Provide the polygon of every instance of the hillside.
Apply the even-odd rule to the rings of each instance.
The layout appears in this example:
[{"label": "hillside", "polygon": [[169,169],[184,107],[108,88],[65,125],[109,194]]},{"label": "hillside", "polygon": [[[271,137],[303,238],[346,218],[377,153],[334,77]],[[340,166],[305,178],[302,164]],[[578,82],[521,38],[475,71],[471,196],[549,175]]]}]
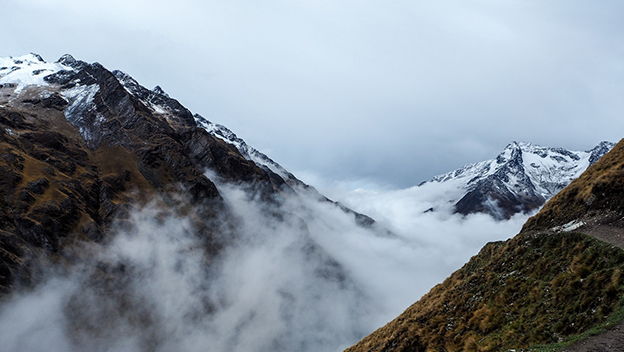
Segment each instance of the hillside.
[{"label": "hillside", "polygon": [[61,351],[141,351],[202,350],[227,351],[306,351],[334,349],[360,339],[366,330],[367,312],[355,309],[370,302],[352,276],[317,239],[334,236],[345,226],[363,237],[393,236],[372,219],[331,201],[221,126],[215,129],[201,116],[190,111],[159,87],[147,89],[122,71],[110,71],[98,63],[87,63],[65,55],[52,64],[35,54],[12,58],[0,58],[0,329],[0,350],[48,350],[51,342]]},{"label": "hillside", "polygon": [[624,250],[582,232],[620,237],[623,233],[621,220],[624,214],[622,205],[624,152],[623,140],[608,153],[545,205],[541,211],[527,222],[520,234],[505,242],[489,243],[463,267],[433,289],[398,317],[347,350],[351,352],[360,351],[499,351],[574,340],[581,334],[598,331],[616,323],[624,317]]},{"label": "hillside", "polygon": [[[98,64],[88,64],[64,55],[54,73],[39,57],[30,56],[15,63],[13,72],[51,70],[39,84],[4,84],[0,91],[0,123],[2,130],[0,137],[0,194],[1,230],[0,289],[7,293],[14,284],[29,285],[38,265],[33,263],[43,260],[60,260],[75,241],[101,241],[105,239],[114,220],[124,219],[131,210],[155,201],[170,213],[193,218],[197,232],[215,252],[222,244],[213,240],[217,227],[205,226],[219,214],[225,215],[226,210],[219,192],[213,182],[204,175],[204,168],[213,167],[219,176],[226,180],[252,183],[266,196],[289,191],[290,187],[282,180],[245,159],[237,150],[196,125],[190,112],[169,97],[165,102],[178,109],[168,114],[157,114],[126,90],[110,72]],[[11,79],[7,74],[2,81]]]}]

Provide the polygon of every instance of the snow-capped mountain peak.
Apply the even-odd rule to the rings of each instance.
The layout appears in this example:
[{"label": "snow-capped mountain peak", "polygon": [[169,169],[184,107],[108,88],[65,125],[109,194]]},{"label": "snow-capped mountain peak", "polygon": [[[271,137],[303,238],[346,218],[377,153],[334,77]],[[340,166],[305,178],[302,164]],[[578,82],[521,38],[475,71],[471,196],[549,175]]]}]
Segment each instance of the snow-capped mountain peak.
[{"label": "snow-capped mountain peak", "polygon": [[64,64],[61,60],[55,63],[48,63],[38,54],[31,53],[26,55],[16,57],[0,58],[0,87],[15,88],[15,92],[19,93],[26,87],[30,85],[36,85],[43,86],[48,84],[43,78],[49,75],[64,70],[73,70],[73,68]]},{"label": "snow-capped mountain peak", "polygon": [[424,183],[442,183],[453,182],[464,191],[461,198],[449,200],[455,203],[456,212],[467,214],[477,212],[489,213],[498,218],[507,218],[518,212],[528,212],[536,209],[566,186],[613,147],[614,143],[604,141],[588,151],[572,151],[562,148],[544,147],[530,143],[513,141],[494,159],[466,165],[456,170],[435,177]]},{"label": "snow-capped mountain peak", "polygon": [[[198,114],[194,115],[176,100],[172,98],[158,85],[151,90],[144,87],[127,73],[118,70],[110,71],[116,80],[110,80],[99,75],[107,76],[107,71],[98,63],[91,64],[75,59],[71,54],[66,54],[53,63],[48,63],[40,56],[34,53],[17,57],[0,58],[0,88],[10,89],[9,100],[17,98],[27,86],[49,87],[38,92],[42,99],[52,95],[57,95],[67,103],[64,112],[68,120],[78,128],[84,139],[94,146],[98,146],[107,130],[100,125],[107,119],[95,108],[94,101],[104,81],[112,85],[106,90],[117,89],[113,86],[120,84],[123,90],[135,98],[151,112],[165,118],[171,127],[196,125],[205,129],[213,136],[235,146],[245,158],[278,175],[291,184],[304,185],[297,178],[280,165],[264,154],[249,145],[224,126],[212,123]],[[114,98],[120,101],[119,106],[128,110],[145,109],[139,106],[133,106],[122,94]]]}]

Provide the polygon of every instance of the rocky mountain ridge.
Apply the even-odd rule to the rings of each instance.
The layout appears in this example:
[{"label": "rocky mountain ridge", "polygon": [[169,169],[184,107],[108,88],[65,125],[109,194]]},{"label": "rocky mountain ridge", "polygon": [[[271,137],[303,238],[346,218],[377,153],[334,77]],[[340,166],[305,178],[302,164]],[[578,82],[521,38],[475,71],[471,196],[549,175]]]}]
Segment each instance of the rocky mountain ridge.
[{"label": "rocky mountain ridge", "polygon": [[[142,204],[157,201],[174,214],[183,214],[194,220],[196,231],[215,252],[223,245],[212,240],[216,229],[206,225],[226,210],[216,185],[204,175],[204,169],[211,168],[226,181],[251,183],[266,197],[293,191],[284,181],[243,158],[236,149],[197,127],[191,113],[174,100],[165,100],[170,107],[169,114],[157,114],[139,98],[144,89],[126,90],[115,75],[97,63],[89,64],[65,55],[55,63],[46,63],[40,56],[32,54],[17,58],[2,59],[0,70],[0,120],[2,124],[0,169],[2,176],[2,271],[0,285],[5,292],[15,285],[30,285],[36,281],[33,275],[42,260],[66,260],[64,253],[75,240],[103,241],[112,223]],[[191,207],[181,207],[186,201]]]},{"label": "rocky mountain ridge", "polygon": [[465,215],[479,212],[489,214],[498,219],[507,219],[517,213],[528,213],[538,208],[572,181],[613,147],[614,143],[603,141],[589,151],[572,151],[562,148],[544,147],[524,142],[512,142],[494,159],[466,165],[456,170],[436,176],[424,183],[452,183],[464,191],[458,199],[448,200],[455,203],[455,212]]},{"label": "rocky mountain ridge", "polygon": [[245,158],[252,161],[262,167],[266,168],[279,175],[288,182],[299,185],[303,185],[303,183],[292,174],[279,164],[274,161],[269,157],[246,143],[246,142],[225,126],[211,122],[199,114],[194,115],[197,124],[207,130],[212,135],[225,141],[230,144],[234,145]]},{"label": "rocky mountain ridge", "polygon": [[[224,128],[213,129],[202,117],[193,114],[159,87],[149,90],[121,71],[110,71],[98,63],[86,63],[66,54],[54,63],[47,63],[39,55],[32,54],[19,57],[0,59],[0,226],[0,293],[4,295],[34,288],[44,280],[47,267],[71,268],[90,258],[92,253],[84,250],[84,246],[105,246],[117,232],[129,231],[137,226],[136,215],[146,207],[159,209],[157,219],[183,219],[208,269],[218,270],[209,264],[219,260],[250,232],[289,226],[289,253],[298,253],[294,260],[309,277],[300,279],[314,282],[317,289],[324,287],[357,302],[357,290],[342,267],[314,241],[306,223],[317,216],[305,204],[319,201],[345,215],[367,231],[383,231],[368,217],[331,202],[265,156],[243,142],[223,137]],[[124,270],[110,263],[97,263],[92,270],[95,283],[113,286],[102,289],[125,294],[124,282],[131,280],[127,263]],[[231,203],[239,199],[224,199],[224,192],[244,195],[243,200],[258,205],[253,210],[262,213],[258,225],[250,230]],[[300,300],[314,301],[323,298],[308,290],[299,296],[289,292],[294,288],[284,284],[276,298],[285,309],[294,309]],[[210,303],[195,313],[209,315],[220,303]],[[332,332],[317,340],[331,340]]]}]

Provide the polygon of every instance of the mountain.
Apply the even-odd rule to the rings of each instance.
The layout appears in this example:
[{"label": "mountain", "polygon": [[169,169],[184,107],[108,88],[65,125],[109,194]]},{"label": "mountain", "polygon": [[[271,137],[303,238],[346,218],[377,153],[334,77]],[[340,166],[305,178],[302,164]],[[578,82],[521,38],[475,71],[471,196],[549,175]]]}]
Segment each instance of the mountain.
[{"label": "mountain", "polygon": [[512,142],[494,159],[466,165],[456,170],[435,177],[425,183],[452,184],[462,191],[457,198],[449,200],[455,203],[453,211],[464,215],[475,213],[487,213],[498,219],[507,219],[517,213],[528,213],[538,208],[572,181],[613,147],[614,143],[602,142],[589,151],[572,151],[562,148],[543,147],[525,142]]},{"label": "mountain", "polygon": [[[205,338],[217,350],[307,350],[331,348],[363,336],[362,314],[355,308],[368,300],[346,271],[316,240],[342,230],[331,225],[338,218],[343,226],[352,223],[361,233],[373,236],[390,234],[368,217],[329,200],[225,128],[191,112],[157,86],[150,91],[124,72],[110,71],[98,63],[86,63],[66,54],[54,63],[45,62],[38,54],[0,59],[0,259],[0,300],[10,302],[0,307],[0,316],[6,316],[19,298],[51,291],[61,299],[57,310],[47,300],[34,300],[60,314],[63,326],[57,340],[66,342],[68,350],[109,350],[113,345],[120,350],[191,350],[180,346]],[[11,335],[17,349],[28,349],[20,336],[36,336],[37,328],[26,333]]]},{"label": "mountain", "polygon": [[[78,240],[103,241],[113,224],[137,207],[155,200],[172,213],[180,213],[194,220],[196,229],[212,250],[217,251],[224,244],[213,241],[215,229],[205,225],[218,214],[225,214],[225,204],[215,184],[206,177],[204,169],[212,169],[222,178],[231,182],[249,182],[265,197],[294,191],[282,180],[244,158],[236,149],[197,126],[192,114],[178,102],[157,90],[146,90],[125,74],[110,72],[99,64],[88,64],[65,54],[57,63],[47,63],[37,54],[0,61],[0,122],[3,126],[1,164],[3,255],[0,285],[5,293],[16,283],[23,285],[36,281],[32,262],[63,255],[68,243]],[[183,203],[201,207],[180,210]]]},{"label": "mountain", "polygon": [[317,199],[324,202],[329,202],[336,205],[343,211],[354,216],[356,223],[360,226],[371,229],[378,235],[384,237],[393,237],[397,236],[390,231],[378,225],[375,220],[363,214],[356,212],[345,206],[339,203],[334,202],[321,194],[313,187],[304,183],[286,169],[263,153],[252,147],[225,126],[211,122],[199,114],[195,114],[194,116],[198,126],[202,127],[213,136],[222,140],[236,147],[243,157],[264,169],[271,174],[279,175],[287,184],[302,191],[305,190],[306,195]]},{"label": "mountain", "polygon": [[211,122],[199,114],[195,114],[195,118],[198,125],[202,127],[212,135],[223,140],[228,143],[235,146],[246,159],[252,161],[257,165],[263,168],[270,170],[281,177],[288,183],[301,186],[305,185],[291,173],[267,156],[249,145],[243,140],[225,126]]},{"label": "mountain", "polygon": [[541,351],[560,351],[564,349],[574,351],[622,351],[624,336],[621,323],[624,316],[624,220],[624,139],[559,193],[551,198],[537,214],[528,220],[519,234],[509,240],[489,243],[466,264],[396,318],[345,351],[495,351],[535,349]]}]

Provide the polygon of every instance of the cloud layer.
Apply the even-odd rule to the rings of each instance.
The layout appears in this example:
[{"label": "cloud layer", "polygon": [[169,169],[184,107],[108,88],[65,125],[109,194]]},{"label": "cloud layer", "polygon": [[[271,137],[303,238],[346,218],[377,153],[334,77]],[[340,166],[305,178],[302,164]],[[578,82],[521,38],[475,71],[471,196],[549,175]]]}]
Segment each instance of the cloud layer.
[{"label": "cloud layer", "polygon": [[[299,201],[282,205],[261,202],[243,189],[225,184],[218,186],[233,216],[226,219],[218,235],[228,244],[218,256],[208,255],[187,219],[165,214],[153,205],[134,212],[129,220],[120,225],[110,242],[103,244],[83,244],[83,248],[75,248],[82,258],[69,267],[62,266],[50,268],[43,283],[31,290],[18,291],[0,306],[0,351],[206,351],[331,351],[346,348],[374,328],[371,317],[379,313],[377,306],[339,264],[314,242],[304,220],[315,216]],[[348,226],[355,227],[354,221],[331,204],[332,212],[341,212]]]},{"label": "cloud layer", "polygon": [[[330,202],[320,200],[317,193],[300,189],[300,197],[291,196],[280,204],[262,201],[245,187],[219,183],[218,187],[232,215],[220,228],[219,236],[229,244],[217,257],[205,255],[203,243],[186,219],[166,214],[152,205],[134,212],[130,220],[119,226],[114,237],[105,244],[86,244],[78,249],[83,259],[69,267],[62,266],[50,268],[47,279],[33,290],[18,292],[0,306],[0,351],[201,351],[341,351],[392,319],[470,258],[488,241],[506,239],[516,233],[526,216],[520,216],[500,223],[485,215],[462,217],[450,213],[448,204],[439,203],[454,191],[445,184],[381,193],[361,190],[344,194],[343,201],[355,209],[372,215],[393,232],[392,236],[356,225],[355,218]],[[440,210],[434,212],[422,212],[432,206]]]}]

